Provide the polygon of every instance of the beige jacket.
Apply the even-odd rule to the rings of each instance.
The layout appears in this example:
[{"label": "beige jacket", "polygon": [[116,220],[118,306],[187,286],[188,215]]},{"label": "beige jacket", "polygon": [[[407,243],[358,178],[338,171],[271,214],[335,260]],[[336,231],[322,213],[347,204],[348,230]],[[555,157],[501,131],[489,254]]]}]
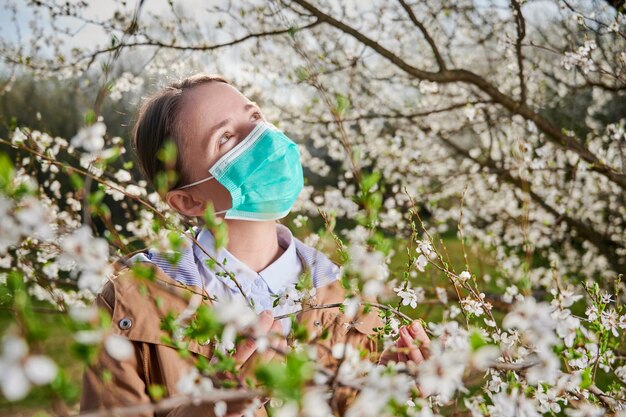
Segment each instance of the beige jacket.
[{"label": "beige jacket", "polygon": [[[158,384],[164,388],[167,396],[171,397],[177,394],[176,385],[180,377],[190,370],[197,355],[211,359],[214,344],[201,345],[195,342],[190,342],[188,358],[182,358],[175,348],[163,342],[161,337],[168,334],[160,328],[161,318],[170,311],[177,315],[186,308],[191,291],[203,295],[203,302],[210,305],[211,301],[208,294],[203,289],[193,286],[181,288],[181,284],[155,266],[156,281],[136,278],[129,268],[123,267],[103,288],[97,296],[96,304],[110,315],[112,320],[112,331],[129,339],[134,347],[134,353],[130,359],[118,361],[109,356],[105,348],[100,350],[96,363],[85,369],[80,407],[81,412],[143,404],[144,411],[126,415],[166,417],[192,416],[197,417],[214,415],[214,405],[209,403],[180,405],[172,409],[146,410],[153,401],[148,393],[148,386]],[[331,336],[318,342],[318,362],[333,371],[338,367],[337,360],[332,357],[329,347],[337,343],[346,342],[370,352],[370,359],[375,362],[378,358],[374,328],[384,325],[374,308],[366,314],[357,315],[356,321],[352,321],[336,308],[303,311],[297,314],[297,320],[307,328],[309,335],[319,335],[324,328],[329,330]],[[317,288],[316,298],[317,304],[342,303],[346,297],[339,281],[335,281],[325,286]],[[335,390],[334,395],[341,415],[357,394],[353,389],[343,387]],[[254,416],[267,416],[266,408],[260,407]]]}]

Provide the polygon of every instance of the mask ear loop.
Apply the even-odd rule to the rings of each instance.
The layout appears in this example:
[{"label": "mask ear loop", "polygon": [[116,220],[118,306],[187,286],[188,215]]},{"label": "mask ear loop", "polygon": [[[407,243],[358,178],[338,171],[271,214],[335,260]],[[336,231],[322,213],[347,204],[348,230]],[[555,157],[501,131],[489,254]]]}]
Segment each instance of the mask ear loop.
[{"label": "mask ear loop", "polygon": [[[216,177],[210,176],[208,177],[197,181],[178,188],[179,190],[182,189],[197,185],[215,178]],[[214,213],[215,214],[220,214],[225,213],[230,209],[226,209],[226,210],[219,211]]]},{"label": "mask ear loop", "polygon": [[210,177],[205,178],[189,184],[183,186],[178,188],[179,189],[184,189],[193,186],[197,185],[215,178],[212,176],[208,176]]}]

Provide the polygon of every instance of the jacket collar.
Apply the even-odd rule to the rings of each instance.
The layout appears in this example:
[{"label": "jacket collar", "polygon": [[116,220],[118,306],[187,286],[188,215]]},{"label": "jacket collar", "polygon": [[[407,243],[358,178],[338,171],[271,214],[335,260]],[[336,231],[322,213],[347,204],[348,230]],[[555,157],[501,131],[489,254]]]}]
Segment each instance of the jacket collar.
[{"label": "jacket collar", "polygon": [[[199,259],[198,254],[204,252],[185,234],[183,244],[177,253],[162,253],[154,249],[136,254],[129,259],[130,262],[151,262],[163,270],[168,276],[185,285],[204,288],[204,284],[198,271],[198,262],[203,262],[206,257]],[[310,272],[314,288],[318,288],[328,284],[337,279],[340,273],[340,267],[319,251],[305,244],[294,236],[292,236],[292,243],[304,269]],[[193,233],[197,237],[202,229],[194,228]],[[174,257],[179,260],[175,265],[171,261]]]},{"label": "jacket collar", "polygon": [[[291,232],[286,226],[277,223],[276,228],[279,245],[286,251],[271,264],[258,273],[247,266],[225,248],[215,249],[215,238],[209,229],[201,229],[196,238],[199,244],[193,246],[193,251],[196,258],[198,268],[208,268],[203,264],[210,258],[204,250],[214,258],[220,261],[224,260],[228,270],[235,271],[240,285],[246,293],[250,293],[253,282],[260,276],[265,282],[273,294],[278,294],[288,283],[293,281],[303,271],[303,264],[297,253],[295,241]],[[218,280],[234,291],[238,291],[237,285],[230,279],[207,269],[205,272],[213,278]]]}]

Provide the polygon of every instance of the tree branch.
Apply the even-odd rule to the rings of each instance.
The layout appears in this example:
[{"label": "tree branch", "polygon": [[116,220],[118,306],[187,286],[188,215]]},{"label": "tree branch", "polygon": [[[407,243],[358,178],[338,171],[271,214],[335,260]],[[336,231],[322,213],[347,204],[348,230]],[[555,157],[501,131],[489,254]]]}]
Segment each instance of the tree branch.
[{"label": "tree branch", "polygon": [[418,27],[424,36],[426,40],[430,46],[436,60],[438,64],[440,71],[446,71],[446,66],[444,61],[434,41],[423,24],[418,21],[410,6],[403,0],[399,0],[400,3],[409,16],[414,25]]},{"label": "tree branch", "polygon": [[560,212],[550,205],[546,203],[542,197],[530,188],[530,185],[519,178],[515,177],[507,170],[498,166],[489,157],[485,162],[471,156],[467,151],[448,139],[440,136],[442,141],[464,157],[497,174],[497,176],[512,185],[525,192],[538,204],[548,212],[557,218],[561,218],[572,229],[582,238],[587,240],[597,247],[600,252],[606,256],[607,260],[617,271],[621,270],[624,266],[620,261],[620,257],[617,253],[619,245],[604,234],[596,230],[590,226],[577,219]]},{"label": "tree branch", "polygon": [[582,159],[590,164],[590,169],[603,175],[626,190],[626,174],[617,172],[603,162],[580,142],[574,138],[562,132],[560,128],[523,103],[516,101],[499,90],[480,75],[464,69],[457,69],[434,72],[425,71],[411,65],[382,45],[353,28],[325,13],[305,0],[290,0],[307,10],[320,20],[348,34],[369,47],[400,69],[413,77],[439,83],[451,83],[462,82],[474,85],[512,113],[520,115],[525,119],[534,122],[537,127],[546,134],[548,139],[562,148],[570,150],[579,155]]},{"label": "tree branch", "polygon": [[520,102],[524,104],[526,103],[526,87],[524,77],[524,72],[522,48],[522,42],[526,34],[525,22],[520,5],[517,0],[511,0],[511,4],[514,10],[514,14],[517,32],[516,47],[516,52],[518,64],[520,84]]}]

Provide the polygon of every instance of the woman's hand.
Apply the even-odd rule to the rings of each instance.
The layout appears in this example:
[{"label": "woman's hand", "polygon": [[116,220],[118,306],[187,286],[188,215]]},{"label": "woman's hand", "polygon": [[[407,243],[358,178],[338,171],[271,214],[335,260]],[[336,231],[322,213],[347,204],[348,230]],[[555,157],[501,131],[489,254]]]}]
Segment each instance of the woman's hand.
[{"label": "woman's hand", "polygon": [[256,326],[256,338],[267,337],[269,340],[269,346],[261,352],[258,352],[258,344],[254,339],[249,338],[239,344],[236,348],[234,356],[237,368],[243,376],[252,369],[259,363],[266,363],[280,355],[274,349],[282,351],[286,351],[287,347],[287,340],[282,334],[282,325],[279,319],[275,321],[271,310],[264,310],[259,316],[259,320]]},{"label": "woman's hand", "polygon": [[395,344],[390,346],[383,351],[379,360],[379,364],[386,365],[389,361],[402,362],[412,361],[417,365],[430,357],[430,340],[427,335],[419,320],[414,320],[410,325],[401,327]]},{"label": "woman's hand", "polygon": [[[410,325],[401,327],[395,344],[390,346],[383,351],[379,360],[379,364],[386,365],[389,361],[402,362],[406,363],[410,361],[416,364],[419,364],[427,359],[430,355],[430,340],[427,335],[419,320],[414,320]],[[423,392],[414,379],[412,383],[413,388],[418,390],[423,398],[424,396]]]},{"label": "woman's hand", "polygon": [[[275,321],[271,310],[265,310],[259,315],[259,319],[256,325],[256,338],[266,337],[269,339],[268,348],[260,350],[257,341],[251,338],[247,338],[236,347],[234,358],[239,375],[239,379],[243,381],[249,378],[254,380],[254,368],[260,363],[266,363],[272,360],[280,358],[280,354],[274,350],[286,351],[288,346],[286,338],[282,334],[282,326],[280,320]],[[242,416],[245,409],[253,402],[249,401],[231,402],[227,403],[227,413],[225,417]],[[270,398],[260,398],[262,406]]]}]

